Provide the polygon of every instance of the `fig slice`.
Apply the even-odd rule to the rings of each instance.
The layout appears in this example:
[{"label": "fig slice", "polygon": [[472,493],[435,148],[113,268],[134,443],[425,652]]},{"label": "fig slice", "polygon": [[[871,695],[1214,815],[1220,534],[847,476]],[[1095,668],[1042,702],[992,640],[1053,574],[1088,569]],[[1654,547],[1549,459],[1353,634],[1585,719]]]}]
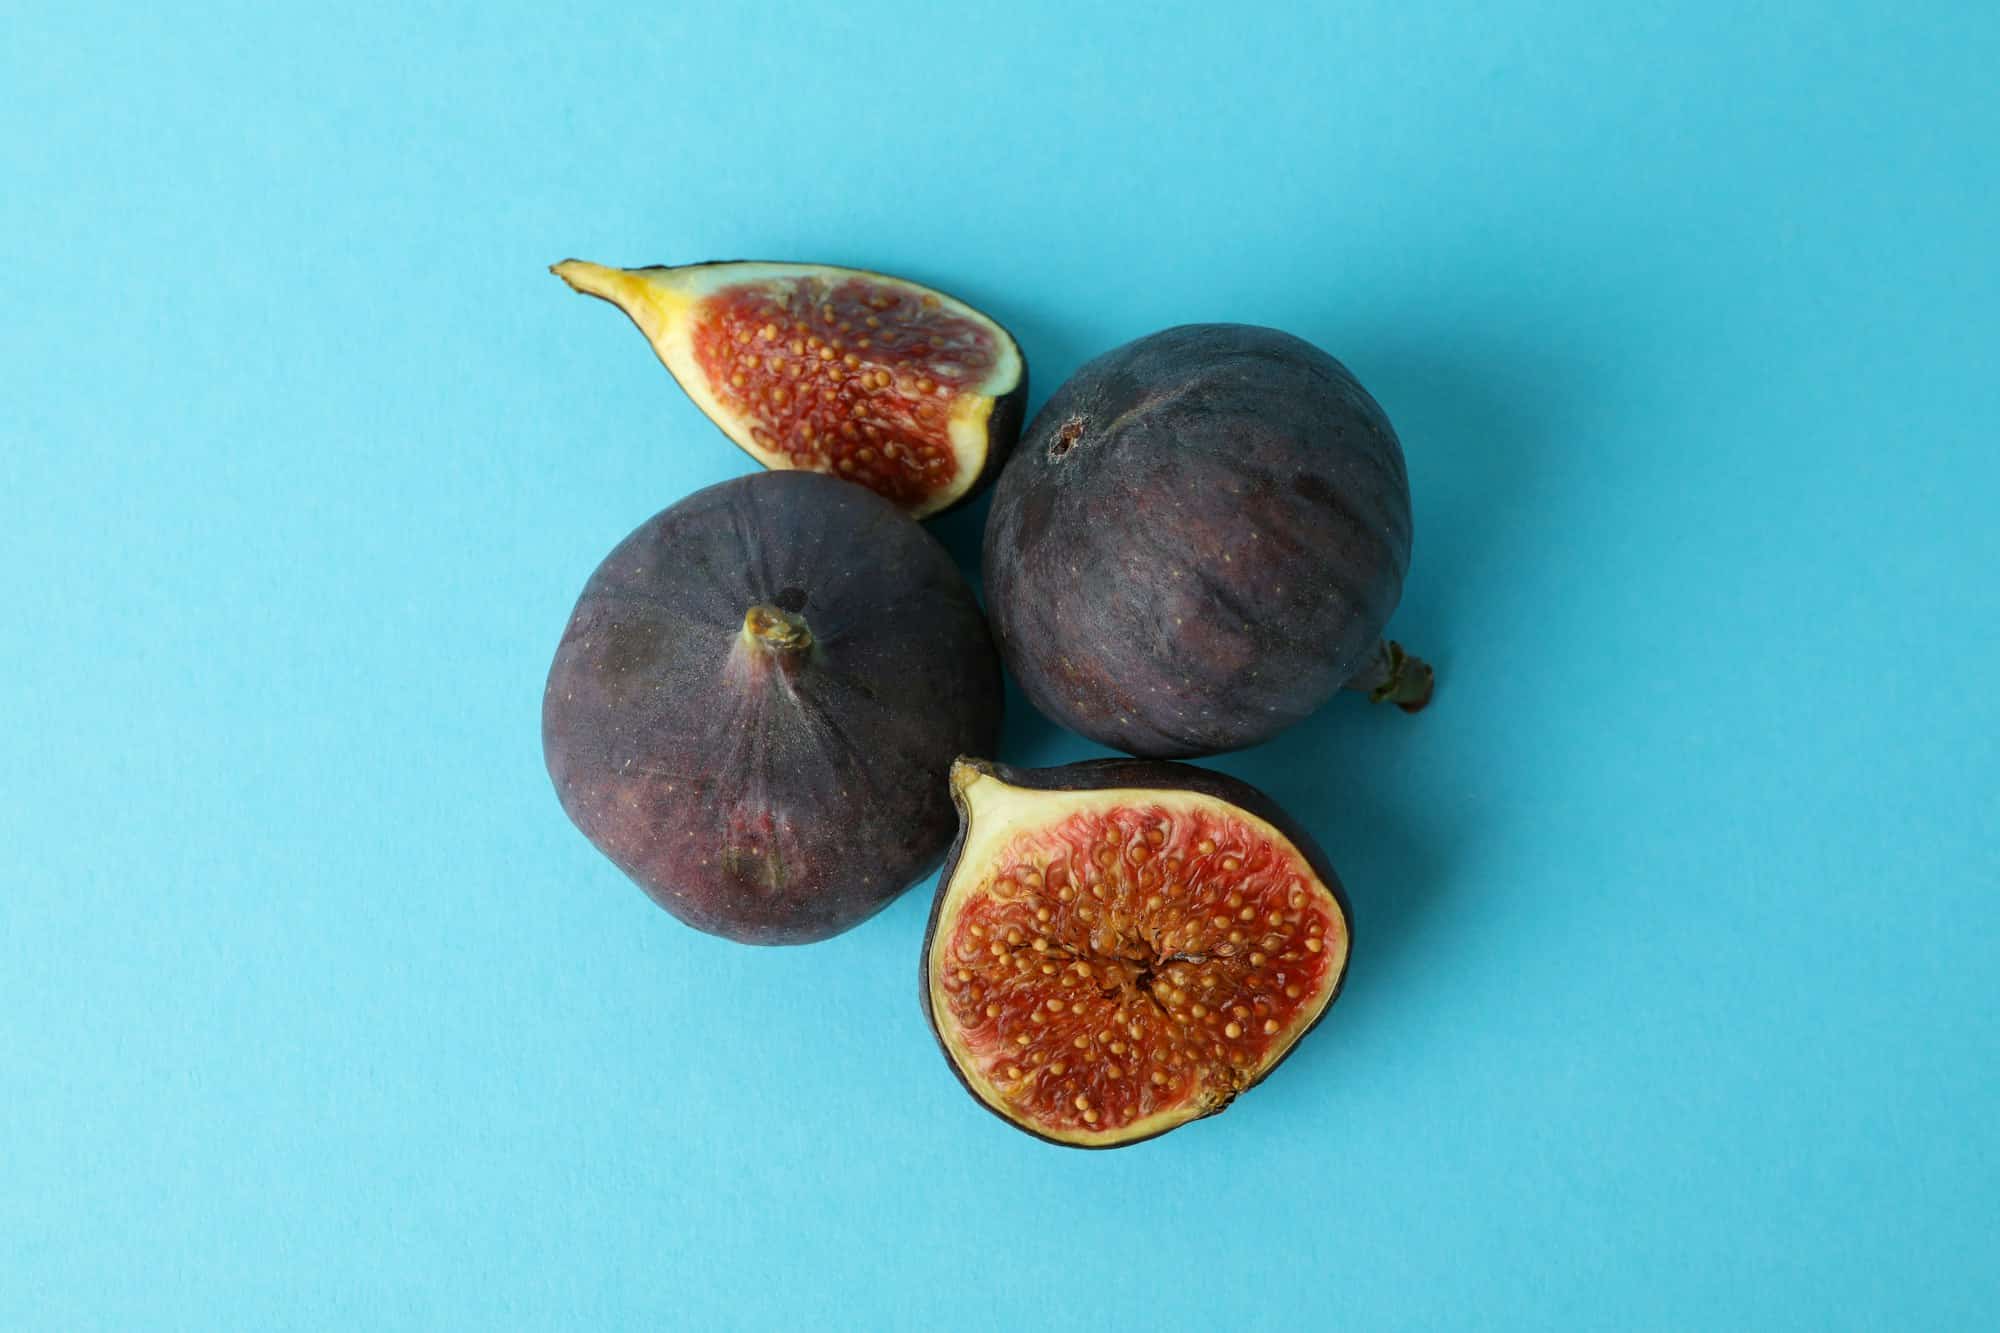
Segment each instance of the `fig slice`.
[{"label": "fig slice", "polygon": [[1024,1132],[1067,1147],[1106,1148],[1138,1142],[1221,1110],[1271,1072],[1328,1010],[1345,978],[1352,929],[1344,893],[1323,853],[1268,797],[1234,778],[1179,763],[1114,759],[1032,771],[961,757],[949,777],[961,824],[933,904],[920,967],[921,1002],[940,1047],[962,1084],[988,1109]]},{"label": "fig slice", "polygon": [[1016,340],[998,322],[945,293],[891,275],[821,264],[743,261],[622,269],[569,259],[551,267],[573,289],[612,302],[630,317],[692,400],[731,440],[768,468],[825,472],[865,485],[921,519],[968,498],[996,473],[1020,433],[1028,371]]}]

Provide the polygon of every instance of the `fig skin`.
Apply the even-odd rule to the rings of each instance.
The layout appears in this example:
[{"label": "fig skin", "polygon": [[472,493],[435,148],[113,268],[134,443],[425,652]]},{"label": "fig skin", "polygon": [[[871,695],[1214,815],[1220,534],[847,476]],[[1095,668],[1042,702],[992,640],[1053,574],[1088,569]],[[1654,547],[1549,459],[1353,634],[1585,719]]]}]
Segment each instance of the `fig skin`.
[{"label": "fig skin", "polygon": [[608,556],[587,583],[556,651],[543,702],[546,765],[566,812],[588,838],[659,904],[694,928],[750,944],[797,944],[823,939],[860,923],[937,865],[955,820],[942,777],[956,753],[995,743],[1002,704],[999,664],[978,606],[947,552],[914,520],[867,489],[816,473],[778,470],[741,477],[697,492],[644,523]]},{"label": "fig skin", "polygon": [[[1235,1095],[1239,1097],[1263,1082],[1295,1052],[1335,1007],[1352,969],[1354,914],[1345,889],[1320,844],[1260,789],[1226,774],[1180,762],[1126,758],[1097,759],[1041,769],[1021,768],[963,755],[956,764],[990,775],[1011,786],[1046,792],[1093,792],[1115,789],[1191,792],[1246,811],[1264,821],[1292,843],[1336,901],[1347,928],[1347,959],[1320,1012],[1283,1053]],[[1161,1129],[1110,1142],[1077,1142],[1051,1136],[993,1106],[977,1090],[953,1057],[933,1008],[930,960],[935,940],[971,826],[969,812],[954,781],[951,792],[958,809],[959,829],[944,859],[922,941],[918,977],[918,1001],[927,1026],[953,1076],[975,1103],[1013,1128],[1056,1146],[1094,1151],[1112,1150],[1144,1142],[1224,1111],[1235,1100]]]},{"label": "fig skin", "polygon": [[1004,659],[1039,710],[1086,737],[1142,757],[1191,757],[1256,745],[1310,714],[1346,684],[1415,712],[1430,696],[1430,668],[1381,641],[1409,565],[1412,534],[1409,488],[1400,443],[1381,408],[1338,361],[1310,344],[1277,330],[1235,323],[1178,326],[1135,341],[1091,361],[1060,387],[1031,424],[996,487],[983,544],[989,615]]}]

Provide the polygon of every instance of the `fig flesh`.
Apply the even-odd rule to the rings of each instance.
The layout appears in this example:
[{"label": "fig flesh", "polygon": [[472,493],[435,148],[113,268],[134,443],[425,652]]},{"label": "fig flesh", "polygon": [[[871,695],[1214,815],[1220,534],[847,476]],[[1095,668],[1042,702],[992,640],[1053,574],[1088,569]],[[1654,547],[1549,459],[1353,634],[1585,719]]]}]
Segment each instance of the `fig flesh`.
[{"label": "fig flesh", "polygon": [[821,939],[856,925],[938,864],[955,821],[942,778],[956,753],[995,742],[1002,698],[998,662],[976,601],[941,544],[886,500],[850,483],[806,472],[760,472],[704,489],[648,520],[611,552],[587,583],[556,650],[543,701],[546,764],[566,812],[593,843],[668,911],[700,930],[748,943],[791,944]]},{"label": "fig flesh", "polygon": [[1107,1148],[1134,1143],[1219,1111],[1270,1073],[1329,1009],[1345,978],[1352,929],[1344,893],[1324,855],[1268,798],[1239,780],[1190,766],[1156,761],[1104,760],[1034,771],[961,758],[950,775],[961,823],[932,908],[920,966],[921,1003],[940,1046],[960,1082],[988,1109],[1023,1131],[1064,1146]]},{"label": "fig flesh", "polygon": [[630,317],[692,400],[730,439],[767,467],[825,472],[865,485],[921,519],[963,501],[995,474],[1019,434],[1027,388],[1027,366],[1014,339],[1001,324],[949,295],[894,276],[828,265],[742,261],[621,270],[571,259],[552,267],[573,289],[614,303]]},{"label": "fig flesh", "polygon": [[1272,329],[1241,325],[1190,325],[1144,337],[1084,365],[1039,412],[997,484],[983,546],[989,612],[1004,659],[1040,711],[1089,738],[1142,757],[1187,757],[1252,746],[1304,718],[1346,684],[1415,712],[1431,697],[1431,668],[1380,637],[1400,597],[1413,537],[1409,491],[1400,445],[1383,411],[1338,361],[1302,340]]}]

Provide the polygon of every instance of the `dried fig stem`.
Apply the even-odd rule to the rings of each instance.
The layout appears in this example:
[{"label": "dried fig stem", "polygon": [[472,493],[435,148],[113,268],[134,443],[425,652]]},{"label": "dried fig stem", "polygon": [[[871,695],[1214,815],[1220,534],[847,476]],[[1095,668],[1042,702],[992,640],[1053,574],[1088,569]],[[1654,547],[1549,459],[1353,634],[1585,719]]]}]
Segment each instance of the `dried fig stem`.
[{"label": "dried fig stem", "polygon": [[809,658],[813,645],[813,637],[804,618],[774,605],[761,603],[752,606],[746,613],[742,631],[743,639],[763,657],[784,672],[787,677]]},{"label": "dried fig stem", "polygon": [[1434,687],[1434,671],[1430,664],[1406,652],[1398,642],[1386,639],[1379,642],[1344,688],[1367,693],[1372,702],[1392,702],[1407,713],[1418,713],[1430,702]]}]

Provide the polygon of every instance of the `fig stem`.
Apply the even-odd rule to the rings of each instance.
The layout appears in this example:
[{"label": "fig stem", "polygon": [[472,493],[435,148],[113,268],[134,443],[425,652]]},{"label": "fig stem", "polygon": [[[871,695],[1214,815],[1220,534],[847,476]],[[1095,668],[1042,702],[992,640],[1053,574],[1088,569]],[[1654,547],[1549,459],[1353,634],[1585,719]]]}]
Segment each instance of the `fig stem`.
[{"label": "fig stem", "polygon": [[1398,642],[1386,639],[1379,642],[1343,689],[1367,692],[1372,702],[1392,702],[1407,713],[1418,713],[1430,702],[1434,687],[1434,669],[1427,662],[1406,652]]},{"label": "fig stem", "polygon": [[795,662],[809,652],[813,643],[813,637],[803,617],[771,604],[760,603],[752,606],[745,614],[743,634],[751,644],[783,662]]}]

